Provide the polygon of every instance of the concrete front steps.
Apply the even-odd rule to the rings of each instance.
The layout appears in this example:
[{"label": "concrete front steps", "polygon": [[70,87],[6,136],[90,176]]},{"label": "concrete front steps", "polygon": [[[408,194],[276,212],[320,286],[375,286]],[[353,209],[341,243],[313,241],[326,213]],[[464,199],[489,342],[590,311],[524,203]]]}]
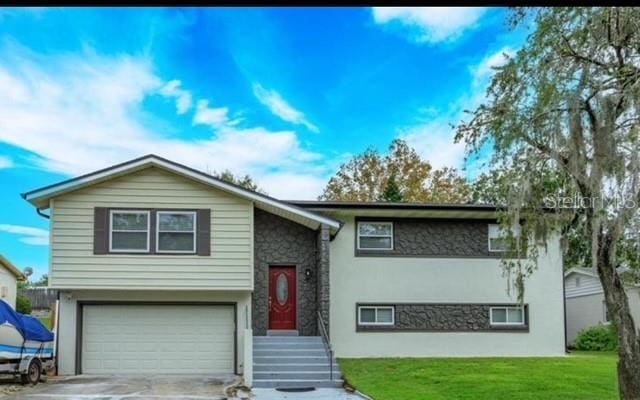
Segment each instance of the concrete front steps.
[{"label": "concrete front steps", "polygon": [[305,387],[326,388],[342,387],[343,383],[342,377],[336,361],[332,359],[333,371],[333,379],[330,378],[329,360],[321,337],[283,336],[255,336],[253,340],[253,386],[257,388],[301,388]]}]

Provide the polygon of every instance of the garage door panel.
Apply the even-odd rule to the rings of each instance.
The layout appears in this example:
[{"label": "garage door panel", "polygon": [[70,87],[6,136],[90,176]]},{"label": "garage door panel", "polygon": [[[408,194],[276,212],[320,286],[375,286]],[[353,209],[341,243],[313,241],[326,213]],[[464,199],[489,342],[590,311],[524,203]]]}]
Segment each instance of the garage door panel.
[{"label": "garage door panel", "polygon": [[82,374],[133,373],[234,373],[234,308],[229,306],[131,305],[87,305],[83,307],[82,344]]}]

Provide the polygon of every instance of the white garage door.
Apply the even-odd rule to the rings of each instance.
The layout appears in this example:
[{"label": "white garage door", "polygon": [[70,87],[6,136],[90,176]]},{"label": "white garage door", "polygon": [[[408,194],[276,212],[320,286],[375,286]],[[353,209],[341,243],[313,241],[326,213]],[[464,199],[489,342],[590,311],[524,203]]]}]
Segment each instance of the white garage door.
[{"label": "white garage door", "polygon": [[234,310],[233,306],[177,305],[84,305],[83,309],[82,334],[81,372],[85,374],[156,373],[234,373]]}]

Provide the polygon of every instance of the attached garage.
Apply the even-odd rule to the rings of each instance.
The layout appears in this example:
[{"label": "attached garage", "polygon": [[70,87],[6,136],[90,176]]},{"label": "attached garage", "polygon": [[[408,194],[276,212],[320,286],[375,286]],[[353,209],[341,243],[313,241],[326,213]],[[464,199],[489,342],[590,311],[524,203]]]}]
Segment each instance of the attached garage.
[{"label": "attached garage", "polygon": [[152,373],[189,374],[235,373],[235,305],[139,304],[84,304],[80,306],[79,336],[80,348],[78,372],[85,374],[148,374]]}]

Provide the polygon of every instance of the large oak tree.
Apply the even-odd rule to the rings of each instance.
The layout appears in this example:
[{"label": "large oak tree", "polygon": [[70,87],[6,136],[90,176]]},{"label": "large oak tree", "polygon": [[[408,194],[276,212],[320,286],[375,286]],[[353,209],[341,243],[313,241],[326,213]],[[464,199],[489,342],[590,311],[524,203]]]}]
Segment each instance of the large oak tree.
[{"label": "large oak tree", "polygon": [[[618,377],[620,398],[640,400],[640,340],[631,314],[621,271],[620,244],[637,233],[634,221],[638,216],[640,195],[640,8],[546,8],[530,10],[514,10],[512,22],[516,25],[532,23],[533,30],[521,50],[496,72],[488,90],[485,102],[472,113],[471,119],[458,127],[457,138],[465,141],[472,153],[488,142],[494,145],[493,165],[509,175],[502,183],[507,202],[503,218],[505,226],[524,220],[524,233],[535,237],[532,246],[543,241],[550,233],[582,225],[581,241],[589,245],[592,265],[597,271],[603,286],[606,304],[616,328],[619,341]],[[531,265],[517,268],[518,282],[535,271]],[[568,196],[574,196],[578,202],[568,201]]]},{"label": "large oak tree", "polygon": [[387,153],[383,155],[373,148],[368,149],[363,153],[354,157],[348,162],[341,165],[338,172],[329,181],[319,199],[324,200],[357,201],[391,201],[445,203],[458,203],[467,202],[470,198],[470,189],[464,178],[459,175],[456,169],[450,168],[434,169],[428,161],[421,158],[419,154],[403,140],[397,138],[391,144]]}]

